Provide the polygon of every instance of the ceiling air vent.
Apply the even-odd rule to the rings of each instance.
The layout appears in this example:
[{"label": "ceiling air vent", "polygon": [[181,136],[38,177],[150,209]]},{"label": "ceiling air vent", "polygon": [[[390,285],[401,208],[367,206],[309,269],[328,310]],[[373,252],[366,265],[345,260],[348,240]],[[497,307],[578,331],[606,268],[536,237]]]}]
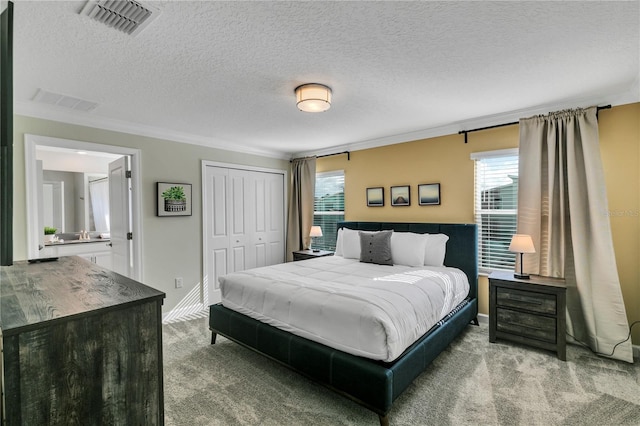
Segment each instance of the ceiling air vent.
[{"label": "ceiling air vent", "polygon": [[34,97],[32,101],[78,110],[86,112],[90,112],[97,107],[97,103],[69,96],[47,91],[39,89]]},{"label": "ceiling air vent", "polygon": [[80,12],[81,15],[87,16],[108,26],[131,35],[136,35],[141,31],[152,21],[159,15],[159,9],[131,0],[89,0]]}]

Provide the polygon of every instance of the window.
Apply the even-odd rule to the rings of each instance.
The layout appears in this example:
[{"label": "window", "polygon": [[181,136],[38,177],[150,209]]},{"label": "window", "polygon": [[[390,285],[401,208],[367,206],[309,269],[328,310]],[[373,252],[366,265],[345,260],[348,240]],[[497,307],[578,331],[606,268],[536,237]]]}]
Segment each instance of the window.
[{"label": "window", "polygon": [[517,149],[504,150],[474,153],[470,156],[475,162],[475,204],[474,211],[476,224],[478,225],[478,241],[479,269],[484,270],[499,269],[508,270],[513,269],[515,262],[515,253],[509,252],[508,248],[512,237],[516,232],[517,222],[518,161],[518,153]]},{"label": "window", "polygon": [[316,173],[314,211],[314,224],[322,227],[323,237],[313,238],[312,247],[318,249],[334,251],[337,237],[337,223],[344,220],[344,171],[338,171]]}]

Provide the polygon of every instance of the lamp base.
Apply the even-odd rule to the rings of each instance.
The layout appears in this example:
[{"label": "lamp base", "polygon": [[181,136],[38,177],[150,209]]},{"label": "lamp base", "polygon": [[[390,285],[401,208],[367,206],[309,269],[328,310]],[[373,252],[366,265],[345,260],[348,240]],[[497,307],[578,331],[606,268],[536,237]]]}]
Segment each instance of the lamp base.
[{"label": "lamp base", "polygon": [[514,278],[521,279],[530,279],[530,278],[529,274],[526,274],[514,273]]}]

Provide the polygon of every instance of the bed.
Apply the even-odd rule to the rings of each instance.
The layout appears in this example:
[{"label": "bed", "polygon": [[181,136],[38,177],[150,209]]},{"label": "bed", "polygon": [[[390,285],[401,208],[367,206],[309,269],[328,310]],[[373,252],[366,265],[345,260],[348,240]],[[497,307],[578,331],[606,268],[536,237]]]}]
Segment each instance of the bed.
[{"label": "bed", "polygon": [[[288,331],[286,327],[277,327],[245,314],[219,304],[211,305],[209,322],[213,345],[218,334],[260,353],[287,366],[370,409],[379,415],[381,425],[387,425],[389,421],[388,414],[394,401],[456,337],[471,322],[477,324],[477,237],[476,226],[472,224],[404,223],[379,222],[339,222],[338,228],[347,230],[408,232],[420,234],[444,234],[448,236],[443,265],[461,270],[468,280],[468,295],[447,314],[441,318],[413,343],[390,361],[383,355],[377,359],[361,356],[320,343],[322,339],[305,338]],[[337,258],[333,263],[342,264]],[[315,262],[319,259],[301,262]]]}]

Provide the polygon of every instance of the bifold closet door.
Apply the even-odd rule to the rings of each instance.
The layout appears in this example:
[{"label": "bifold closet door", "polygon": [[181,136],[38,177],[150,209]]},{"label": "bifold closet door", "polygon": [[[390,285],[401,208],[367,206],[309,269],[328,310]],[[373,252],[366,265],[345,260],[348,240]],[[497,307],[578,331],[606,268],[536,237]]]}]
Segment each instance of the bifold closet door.
[{"label": "bifold closet door", "polygon": [[247,195],[249,199],[248,205],[252,207],[247,211],[248,215],[245,223],[250,227],[247,237],[249,249],[252,253],[247,257],[251,262],[250,267],[260,267],[284,262],[284,176],[280,174],[257,172],[249,172],[246,178],[248,185]]},{"label": "bifold closet door", "polygon": [[273,173],[208,166],[206,170],[206,232],[207,245],[206,254],[208,287],[210,292],[209,301],[216,302],[220,300],[218,278],[228,273],[284,262],[284,174]]}]

